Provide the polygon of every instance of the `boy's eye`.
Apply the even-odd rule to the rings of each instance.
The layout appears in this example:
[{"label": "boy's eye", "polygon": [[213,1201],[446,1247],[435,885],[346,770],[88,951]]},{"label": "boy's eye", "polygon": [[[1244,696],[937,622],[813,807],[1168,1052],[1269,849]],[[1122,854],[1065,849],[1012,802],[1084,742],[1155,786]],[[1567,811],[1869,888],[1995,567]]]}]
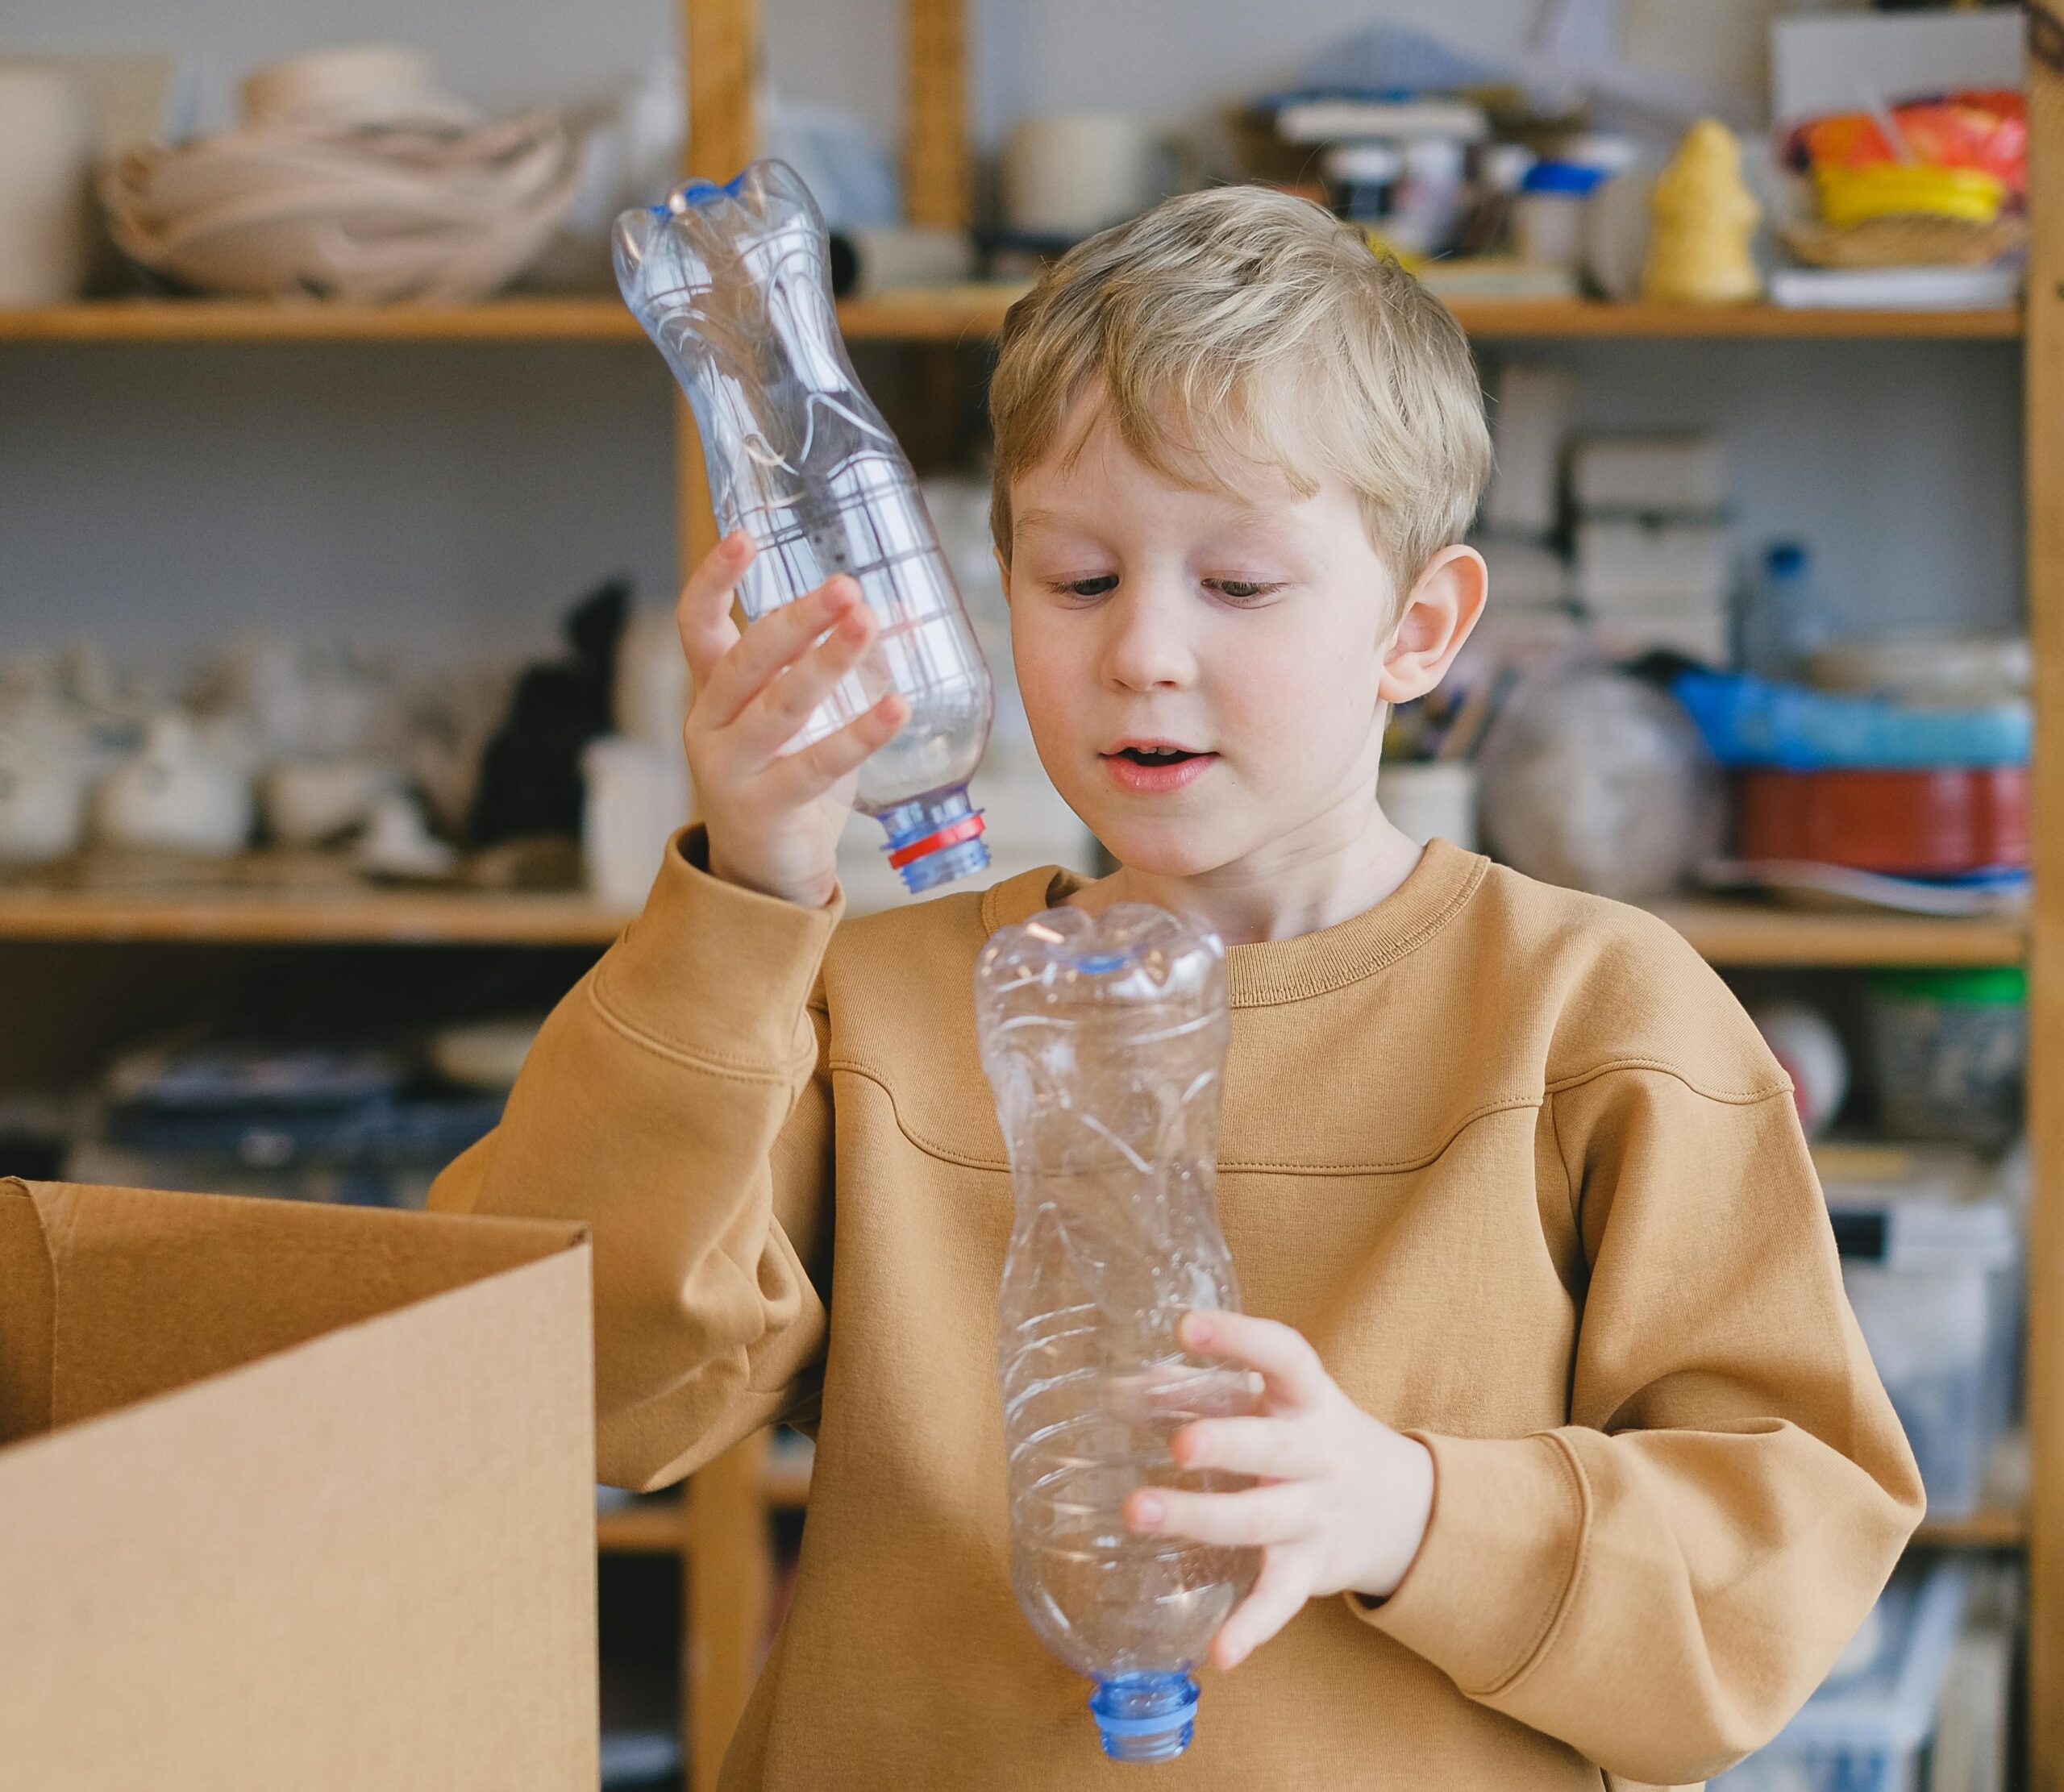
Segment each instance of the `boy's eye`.
[{"label": "boy's eye", "polygon": [[1116,588],[1118,580],[1116,575],[1106,575],[1073,580],[1061,581],[1057,585],[1056,589],[1070,595],[1088,597],[1102,595]]},{"label": "boy's eye", "polygon": [[1226,579],[1216,579],[1205,581],[1207,585],[1223,597],[1236,601],[1253,599],[1267,595],[1281,588],[1276,584],[1257,581]]}]

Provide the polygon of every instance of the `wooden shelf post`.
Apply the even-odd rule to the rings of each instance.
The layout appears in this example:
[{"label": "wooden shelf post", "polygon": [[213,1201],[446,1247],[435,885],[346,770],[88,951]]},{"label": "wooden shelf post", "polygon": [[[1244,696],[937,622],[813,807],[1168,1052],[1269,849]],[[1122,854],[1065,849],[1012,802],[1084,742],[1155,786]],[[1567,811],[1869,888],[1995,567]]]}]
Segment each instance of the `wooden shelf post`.
[{"label": "wooden shelf post", "polygon": [[965,102],[965,34],[962,0],[906,0],[906,135],[904,155],[905,217],[910,224],[958,230],[968,228],[972,217],[972,181]]},{"label": "wooden shelf post", "polygon": [[2034,1173],[2029,1266],[2027,1398],[2033,1464],[2029,1532],[2029,1784],[2038,1792],[2064,1792],[2064,15],[2051,0],[2029,6],[2030,227],[2024,371],[2029,619],[2033,647],[2037,718],[2032,837],[2035,896],[2030,942],[2029,1114]]},{"label": "wooden shelf post", "polygon": [[771,1606],[773,1565],[764,1480],[768,1433],[759,1431],[696,1473],[687,1491],[683,1609],[687,1783],[692,1792],[715,1792],[723,1754],[743,1714],[759,1669]]},{"label": "wooden shelf post", "polygon": [[[683,1713],[689,1785],[693,1792],[714,1792],[722,1762],[759,1669],[770,1605],[772,1568],[766,1504],[761,1486],[766,1442],[763,1433],[745,1441],[695,1474],[689,1491],[684,1572]],[[689,124],[685,172],[688,177],[727,181],[752,160],[756,147],[755,97],[759,41],[758,0],[681,0]],[[676,398],[676,513],[683,576],[717,540],[697,430],[685,398]]]}]

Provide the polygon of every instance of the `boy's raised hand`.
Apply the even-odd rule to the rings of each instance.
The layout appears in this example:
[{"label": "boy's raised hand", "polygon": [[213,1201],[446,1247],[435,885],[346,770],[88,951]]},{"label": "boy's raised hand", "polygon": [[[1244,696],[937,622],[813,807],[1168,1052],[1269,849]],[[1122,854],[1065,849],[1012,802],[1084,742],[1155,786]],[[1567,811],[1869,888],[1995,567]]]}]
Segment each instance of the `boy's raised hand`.
[{"label": "boy's raised hand", "polygon": [[836,576],[804,597],[753,621],[742,634],[730,614],[734,589],[755,555],[750,538],[737,530],[718,543],[690,573],[676,606],[676,620],[695,688],[683,736],[697,803],[708,835],[710,871],[718,879],[809,907],[822,906],[836,887],[836,847],[851,805],[858,767],[909,719],[909,702],[893,691],[840,730],[791,755],[782,750],[842,679],[858,666],[875,642],[878,624],[854,580]]},{"label": "boy's raised hand", "polygon": [[1256,1476],[1261,1484],[1246,1491],[1217,1494],[1143,1487],[1128,1498],[1125,1516],[1136,1531],[1263,1551],[1260,1572],[1249,1595],[1223,1624],[1211,1647],[1212,1662],[1229,1670],[1288,1623],[1309,1599],[1351,1590],[1380,1599],[1394,1592],[1416,1556],[1431,1513],[1434,1463],[1427,1449],[1355,1407],[1327,1373],[1312,1345],[1291,1327],[1250,1315],[1198,1309],[1186,1315],[1178,1336],[1186,1350],[1242,1365],[1261,1374],[1264,1391],[1257,1416],[1195,1420],[1176,1433],[1171,1448],[1178,1466]]}]

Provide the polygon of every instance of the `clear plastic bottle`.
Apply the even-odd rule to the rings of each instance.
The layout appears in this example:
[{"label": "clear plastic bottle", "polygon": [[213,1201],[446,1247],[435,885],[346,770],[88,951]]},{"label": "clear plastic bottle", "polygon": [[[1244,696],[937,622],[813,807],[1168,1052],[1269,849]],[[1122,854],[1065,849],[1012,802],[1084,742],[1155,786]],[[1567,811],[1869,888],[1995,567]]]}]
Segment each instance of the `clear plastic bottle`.
[{"label": "clear plastic bottle", "polygon": [[1011,1161],[1017,1212],[999,1299],[998,1362],[1003,1396],[1015,1592],[1034,1630],[1063,1662],[1097,1682],[1089,1701],[1106,1754],[1121,1761],[1171,1760],[1189,1745],[1198,1693],[1189,1671],[1254,1578],[1255,1553],[1134,1534],[1122,1519],[1122,1502],[1142,1484],[1227,1491],[1249,1484],[1243,1477],[1176,1469],[1168,1449],[1173,1431],[1194,1416],[1251,1412],[1258,1391],[1248,1373],[1187,1357],[1175,1339],[1180,1318],[1190,1308],[1238,1308],[1237,1279],[1214,1209],[1219,1100],[1228,1033],[1224,946],[1202,923],[1144,904],[1117,904],[1095,920],[1075,908],[1052,908],[992,936],[976,968],[977,1034]]},{"label": "clear plastic bottle", "polygon": [[759,550],[739,593],[749,618],[794,601],[838,572],[852,576],[882,625],[876,647],[813,716],[790,749],[807,746],[853,719],[894,687],[913,705],[907,724],[861,767],[855,806],[882,821],[892,861],[914,892],[982,870],[989,859],[966,786],[984,750],[992,709],[992,684],[907,460],[851,368],[835,318],[824,222],[801,178],[780,161],[760,160],[723,185],[691,180],[659,206],[624,212],[614,228],[614,262],[622,293],[667,360],[697,416],[715,517],[721,531],[746,529]]},{"label": "clear plastic bottle", "polygon": [[1795,680],[1803,677],[1812,655],[1838,636],[1840,626],[1816,587],[1810,550],[1800,542],[1788,540],[1771,543],[1763,551],[1757,578],[1745,595],[1738,629],[1737,659],[1742,669],[1772,680]]}]

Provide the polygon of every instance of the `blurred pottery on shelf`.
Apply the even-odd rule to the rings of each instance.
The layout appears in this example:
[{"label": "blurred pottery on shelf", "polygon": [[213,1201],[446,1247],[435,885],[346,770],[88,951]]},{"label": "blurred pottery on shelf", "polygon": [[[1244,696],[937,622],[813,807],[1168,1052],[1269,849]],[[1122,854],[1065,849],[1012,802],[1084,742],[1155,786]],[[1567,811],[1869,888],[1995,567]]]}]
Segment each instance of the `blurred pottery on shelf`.
[{"label": "blurred pottery on shelf", "polygon": [[169,850],[202,854],[230,854],[242,850],[251,835],[254,807],[248,780],[228,756],[209,744],[192,718],[178,711],[165,711],[151,719],[142,749],[104,777],[95,792],[93,810],[94,836],[106,846]]},{"label": "blurred pottery on shelf", "polygon": [[311,845],[336,838],[363,825],[382,799],[400,790],[400,776],[392,767],[363,759],[331,760],[288,760],[273,766],[263,780],[263,808],[268,833],[280,844],[292,846]]},{"label": "blurred pottery on shelf", "polygon": [[334,52],[260,71],[246,88],[252,121],[239,130],[184,143],[131,150],[104,171],[99,186],[116,244],[145,267],[206,289],[266,297],[369,304],[406,301],[456,303],[481,299],[511,280],[542,252],[577,189],[577,161],[558,114],[543,110],[479,125],[463,103],[439,92],[422,60],[406,51]]},{"label": "blurred pottery on shelf", "polygon": [[600,902],[626,912],[641,908],[664,861],[668,842],[689,817],[689,782],[685,757],[678,741],[661,747],[611,734],[589,741],[580,755],[585,787],[582,819],[582,852],[589,888]]},{"label": "blurred pottery on shelf", "polygon": [[1076,239],[1133,216],[1151,206],[1171,185],[1170,146],[1164,135],[1146,118],[1119,113],[1079,112],[1036,115],[1019,120],[1009,135],[1001,162],[1003,213],[1007,228],[1021,235]]},{"label": "blurred pottery on shelf", "polygon": [[368,45],[333,48],[284,60],[253,70],[241,85],[243,122],[318,131],[419,125],[462,127],[478,122],[475,110],[438,86],[431,56],[419,50],[400,45]]},{"label": "blurred pottery on shelf", "polygon": [[618,733],[650,746],[680,752],[689,700],[689,676],[678,625],[671,610],[647,604],[631,606],[618,642],[614,672],[613,709]]},{"label": "blurred pottery on shelf", "polygon": [[1762,212],[1742,177],[1741,144],[1725,125],[1710,118],[1694,124],[1657,181],[1652,199],[1654,227],[1642,280],[1642,296],[1651,301],[1704,305],[1746,303],[1760,296],[1761,285],[1749,247]]},{"label": "blurred pottery on shelf", "polygon": [[256,633],[231,640],[213,658],[194,695],[194,705],[202,714],[239,729],[248,738],[248,750],[260,763],[285,759],[329,759],[397,755],[402,746],[395,676],[339,645],[302,643]]},{"label": "blurred pottery on shelf", "polygon": [[1644,681],[1592,666],[1559,677],[1545,675],[1517,694],[1494,723],[1478,761],[1481,778],[1479,818],[1488,846],[1514,868],[1541,879],[1628,901],[1662,896],[1678,886],[1717,844],[1723,818],[1718,771],[1689,717],[1675,700]]},{"label": "blurred pottery on shelf", "polygon": [[60,858],[77,850],[84,838],[89,777],[88,763],[82,754],[66,750],[63,742],[0,728],[0,863],[35,863]]},{"label": "blurred pottery on shelf", "polygon": [[355,863],[367,875],[382,879],[436,882],[451,878],[459,868],[460,855],[456,848],[430,833],[421,804],[406,792],[391,789],[376,800],[368,817],[365,830],[356,849]]},{"label": "blurred pottery on shelf", "polygon": [[97,236],[91,200],[94,121],[87,95],[78,82],[57,69],[22,63],[0,63],[0,306],[31,306],[60,303],[76,296],[85,283]]},{"label": "blurred pottery on shelf", "polygon": [[1916,633],[1837,641],[1813,652],[1808,663],[1808,680],[1816,688],[1829,691],[1875,692],[1928,707],[1981,706],[2028,696],[2034,675],[2031,646],[2027,635],[1958,636]]}]

